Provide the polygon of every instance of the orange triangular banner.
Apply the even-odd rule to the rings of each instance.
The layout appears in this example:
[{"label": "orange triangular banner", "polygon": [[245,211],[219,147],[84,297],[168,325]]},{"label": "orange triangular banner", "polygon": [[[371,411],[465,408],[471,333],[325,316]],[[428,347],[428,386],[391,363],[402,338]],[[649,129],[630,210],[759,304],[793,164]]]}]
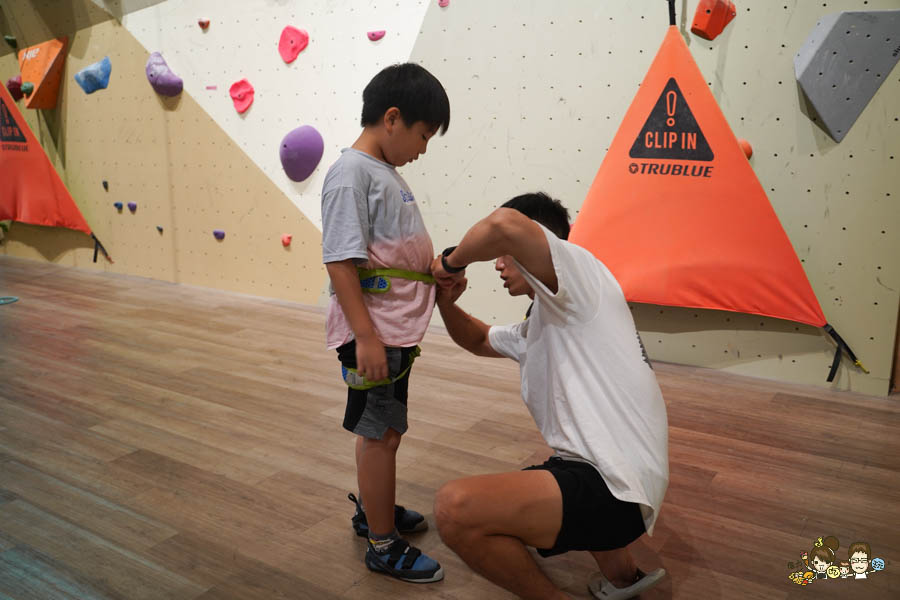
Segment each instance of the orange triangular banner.
[{"label": "orange triangular banner", "polygon": [[23,83],[31,82],[34,86],[34,90],[26,99],[25,104],[28,109],[52,109],[56,107],[65,60],[65,52],[67,44],[67,37],[62,37],[44,42],[38,45],[20,50],[18,57],[20,70]]},{"label": "orange triangular banner", "polygon": [[671,26],[600,167],[570,235],[570,240],[588,249],[603,262],[617,278],[628,301],[752,313],[824,327],[826,320],[795,252],[766,195],[676,27]]},{"label": "orange triangular banner", "polygon": [[90,236],[91,230],[44,151],[28,127],[5,86],[0,85],[0,220],[10,220],[37,225],[63,227],[82,231]]}]

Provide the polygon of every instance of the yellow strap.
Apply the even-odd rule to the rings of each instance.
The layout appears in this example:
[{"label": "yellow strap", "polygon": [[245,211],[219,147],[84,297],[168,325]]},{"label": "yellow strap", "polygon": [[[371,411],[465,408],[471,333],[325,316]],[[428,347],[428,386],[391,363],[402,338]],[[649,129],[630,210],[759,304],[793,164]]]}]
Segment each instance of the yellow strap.
[{"label": "yellow strap", "polygon": [[385,277],[395,277],[412,280],[421,281],[428,284],[434,284],[435,280],[432,275],[413,271],[392,268],[374,269],[363,269],[359,268],[358,271],[360,280],[378,276]]},{"label": "yellow strap", "polygon": [[345,382],[350,388],[358,390],[367,390],[379,386],[391,384],[401,379],[408,374],[415,360],[421,353],[421,348],[417,345],[409,355],[407,367],[393,378],[389,377],[376,381],[370,381],[359,375],[357,369],[342,366],[342,375]]}]

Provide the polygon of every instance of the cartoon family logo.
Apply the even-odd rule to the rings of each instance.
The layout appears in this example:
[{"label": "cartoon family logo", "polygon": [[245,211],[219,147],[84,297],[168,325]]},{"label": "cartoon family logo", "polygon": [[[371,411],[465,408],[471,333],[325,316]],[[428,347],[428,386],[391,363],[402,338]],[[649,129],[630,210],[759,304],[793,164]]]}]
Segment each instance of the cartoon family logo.
[{"label": "cartoon family logo", "polygon": [[871,548],[867,542],[855,542],[849,545],[847,552],[847,560],[837,560],[836,553],[840,546],[838,539],[833,536],[824,537],[818,537],[809,553],[803,551],[799,563],[789,562],[787,567],[793,570],[788,576],[789,580],[798,585],[808,585],[819,579],[867,579],[869,574],[883,570],[886,562],[881,558],[872,558]]}]

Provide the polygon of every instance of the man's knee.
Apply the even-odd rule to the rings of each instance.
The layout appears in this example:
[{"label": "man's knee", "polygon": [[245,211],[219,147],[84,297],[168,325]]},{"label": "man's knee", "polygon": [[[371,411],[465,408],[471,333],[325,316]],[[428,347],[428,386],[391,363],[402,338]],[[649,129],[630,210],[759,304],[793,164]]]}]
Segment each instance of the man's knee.
[{"label": "man's knee", "polygon": [[471,533],[471,529],[467,523],[468,497],[463,486],[457,481],[451,481],[440,488],[435,496],[434,507],[434,513],[437,526],[442,539],[449,545],[459,540],[467,532]]}]

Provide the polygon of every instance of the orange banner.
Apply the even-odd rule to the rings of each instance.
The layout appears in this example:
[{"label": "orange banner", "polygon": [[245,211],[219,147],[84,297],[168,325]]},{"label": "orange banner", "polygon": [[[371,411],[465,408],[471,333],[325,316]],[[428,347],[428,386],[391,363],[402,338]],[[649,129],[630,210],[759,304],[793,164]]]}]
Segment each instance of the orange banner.
[{"label": "orange banner", "polygon": [[762,187],[676,27],[671,26],[599,169],[568,239],[588,249],[613,272],[629,301],[653,304],[725,310],[763,315],[824,327],[825,317],[794,250]]},{"label": "orange banner", "polygon": [[10,220],[37,225],[70,228],[91,235],[91,230],[43,149],[29,128],[5,86],[0,85],[0,220]]}]

